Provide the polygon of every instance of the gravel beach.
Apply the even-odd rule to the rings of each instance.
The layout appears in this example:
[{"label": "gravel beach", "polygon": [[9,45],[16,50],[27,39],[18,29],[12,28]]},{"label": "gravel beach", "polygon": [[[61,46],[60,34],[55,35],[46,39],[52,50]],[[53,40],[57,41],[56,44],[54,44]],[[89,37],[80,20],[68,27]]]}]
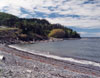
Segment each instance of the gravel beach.
[{"label": "gravel beach", "polygon": [[58,60],[50,58],[48,58],[40,56],[25,52],[13,49],[1,44],[0,45],[0,55],[2,55],[6,58],[1,60],[0,61],[0,78],[100,78],[100,68],[98,67],[88,66],[72,63]]}]

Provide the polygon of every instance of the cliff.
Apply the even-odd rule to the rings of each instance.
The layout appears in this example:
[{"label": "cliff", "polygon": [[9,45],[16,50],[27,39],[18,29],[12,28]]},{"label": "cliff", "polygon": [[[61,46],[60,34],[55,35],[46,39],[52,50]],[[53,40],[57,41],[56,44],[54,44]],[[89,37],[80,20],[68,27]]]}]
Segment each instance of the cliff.
[{"label": "cliff", "polygon": [[3,43],[9,43],[7,44],[12,43],[17,43],[18,41],[19,29],[17,28],[0,28],[0,42]]},{"label": "cliff", "polygon": [[[65,38],[80,38],[80,35],[75,31],[60,24],[52,24],[47,21],[48,20],[42,19],[38,19],[34,18],[30,19],[24,18],[19,18],[13,15],[5,13],[0,12],[0,39],[3,40],[1,39],[6,39],[7,41],[11,40],[11,42],[13,38],[13,40],[16,39],[14,40],[18,39],[24,41],[29,41],[38,40],[42,40],[49,39],[49,36],[48,36],[50,32],[54,29],[61,29],[65,32],[65,36],[62,37]],[[16,28],[18,32],[17,33],[16,35]],[[6,27],[5,28],[5,29],[2,28]]]}]

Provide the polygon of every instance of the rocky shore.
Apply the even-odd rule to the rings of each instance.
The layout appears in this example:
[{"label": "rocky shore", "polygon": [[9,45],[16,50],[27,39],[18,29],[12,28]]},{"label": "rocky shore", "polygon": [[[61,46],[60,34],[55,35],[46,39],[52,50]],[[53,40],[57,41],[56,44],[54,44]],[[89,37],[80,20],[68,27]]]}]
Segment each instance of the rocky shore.
[{"label": "rocky shore", "polygon": [[0,44],[0,55],[4,56],[4,59],[0,59],[0,78],[100,78],[100,68],[96,67],[95,68],[91,66],[86,66],[78,64],[58,60],[50,58],[47,58],[42,56],[36,55],[29,53],[13,49],[6,46],[2,44]]}]

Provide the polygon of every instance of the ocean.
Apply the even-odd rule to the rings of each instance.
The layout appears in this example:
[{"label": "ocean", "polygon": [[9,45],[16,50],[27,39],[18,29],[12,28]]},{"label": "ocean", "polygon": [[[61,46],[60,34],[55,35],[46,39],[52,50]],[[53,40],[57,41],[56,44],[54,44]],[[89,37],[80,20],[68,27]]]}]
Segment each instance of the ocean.
[{"label": "ocean", "polygon": [[10,47],[25,51],[35,54],[41,55],[47,57],[61,60],[74,62],[84,64],[98,66],[100,67],[100,38],[81,38],[83,39],[69,40],[60,41],[50,42],[41,42],[33,44],[21,44],[9,45]]}]

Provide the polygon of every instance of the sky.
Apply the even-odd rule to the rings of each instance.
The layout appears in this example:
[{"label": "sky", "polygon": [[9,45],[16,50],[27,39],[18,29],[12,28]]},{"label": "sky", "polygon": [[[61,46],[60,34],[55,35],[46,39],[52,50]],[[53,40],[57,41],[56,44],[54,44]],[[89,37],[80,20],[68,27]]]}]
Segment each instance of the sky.
[{"label": "sky", "polygon": [[0,12],[4,12],[12,14],[17,16],[21,18],[35,18],[46,19],[51,23],[58,23],[70,28],[71,28],[79,33],[83,37],[100,37],[100,0],[0,0]]}]

